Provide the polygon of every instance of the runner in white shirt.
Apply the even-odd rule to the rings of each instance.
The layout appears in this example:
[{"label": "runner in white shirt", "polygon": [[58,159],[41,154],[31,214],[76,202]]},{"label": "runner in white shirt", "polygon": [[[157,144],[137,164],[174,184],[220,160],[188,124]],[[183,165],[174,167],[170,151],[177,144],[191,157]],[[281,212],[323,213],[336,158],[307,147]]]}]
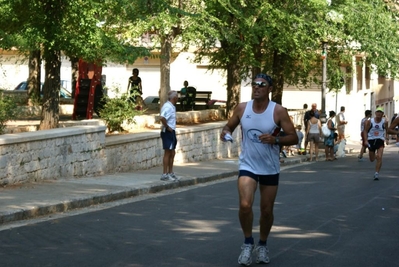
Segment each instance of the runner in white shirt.
[{"label": "runner in white shirt", "polygon": [[369,147],[369,158],[371,162],[377,160],[375,168],[374,180],[379,180],[379,174],[382,164],[382,159],[385,145],[385,141],[387,141],[388,132],[388,123],[383,117],[384,111],[382,107],[378,107],[375,113],[375,117],[369,120],[365,121],[363,133],[362,138],[363,136],[363,145]]}]

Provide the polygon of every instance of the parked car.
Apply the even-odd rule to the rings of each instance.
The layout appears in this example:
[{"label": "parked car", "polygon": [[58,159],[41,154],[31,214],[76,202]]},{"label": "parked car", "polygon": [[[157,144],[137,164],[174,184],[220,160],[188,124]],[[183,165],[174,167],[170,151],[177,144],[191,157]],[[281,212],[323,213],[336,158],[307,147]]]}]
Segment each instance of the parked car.
[{"label": "parked car", "polygon": [[[71,93],[65,88],[61,86],[60,89],[60,97],[63,98],[71,98]],[[27,81],[22,81],[24,82],[20,82],[14,89],[15,90],[22,91],[26,91],[27,89]],[[43,83],[41,83],[41,89],[40,89],[42,92]]]}]

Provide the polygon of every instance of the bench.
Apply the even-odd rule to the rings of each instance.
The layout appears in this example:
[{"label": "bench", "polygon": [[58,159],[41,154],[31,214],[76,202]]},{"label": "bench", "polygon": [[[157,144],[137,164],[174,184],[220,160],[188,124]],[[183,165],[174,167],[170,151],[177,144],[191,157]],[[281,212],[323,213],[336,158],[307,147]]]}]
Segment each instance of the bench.
[{"label": "bench", "polygon": [[205,106],[205,109],[209,109],[212,92],[213,91],[196,91],[194,100],[191,106],[187,101],[183,102],[182,103],[183,100],[180,94],[180,92],[178,92],[179,99],[176,105],[176,106],[181,108],[181,110],[186,111],[190,110],[194,110],[197,105],[201,106]]}]

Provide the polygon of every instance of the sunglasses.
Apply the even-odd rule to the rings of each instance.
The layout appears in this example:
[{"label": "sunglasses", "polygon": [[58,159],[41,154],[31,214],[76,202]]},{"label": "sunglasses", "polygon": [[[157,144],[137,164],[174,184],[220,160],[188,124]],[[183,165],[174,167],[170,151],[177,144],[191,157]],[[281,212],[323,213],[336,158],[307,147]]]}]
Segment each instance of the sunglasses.
[{"label": "sunglasses", "polygon": [[265,82],[256,81],[258,82],[252,82],[251,84],[252,86],[265,87],[269,84]]}]

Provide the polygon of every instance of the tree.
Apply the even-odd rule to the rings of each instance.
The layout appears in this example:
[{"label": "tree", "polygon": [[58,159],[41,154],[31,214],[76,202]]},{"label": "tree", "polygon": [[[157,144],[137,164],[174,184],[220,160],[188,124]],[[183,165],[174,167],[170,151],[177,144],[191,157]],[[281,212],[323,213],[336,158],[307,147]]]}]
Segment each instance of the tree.
[{"label": "tree", "polygon": [[199,22],[197,20],[203,8],[203,2],[200,0],[156,0],[150,1],[142,0],[138,0],[133,2],[129,1],[126,4],[126,14],[128,23],[126,26],[131,28],[125,34],[131,41],[135,45],[145,42],[148,48],[155,53],[159,52],[160,62],[160,71],[161,75],[160,80],[160,104],[162,105],[167,99],[167,94],[170,90],[170,65],[173,54],[186,49],[190,43],[197,38],[192,26]]},{"label": "tree", "polygon": [[[397,39],[398,25],[392,8],[387,8],[383,1],[351,1],[347,0],[335,1],[330,5],[325,0],[301,1],[256,1],[246,2],[238,0],[208,1],[204,22],[213,29],[205,33],[200,45],[199,59],[205,56],[210,58],[211,69],[222,67],[227,70],[227,111],[229,116],[237,103],[240,88],[237,77],[243,78],[259,71],[270,73],[274,79],[274,88],[271,99],[281,104],[283,88],[285,84],[308,86],[312,83],[321,83],[321,62],[320,51],[322,43],[327,41],[329,45],[329,58],[328,65],[329,73],[339,73],[342,66],[350,64],[354,55],[364,53],[370,60],[370,64],[377,66],[380,73],[393,76],[397,76],[399,43]],[[339,81],[333,77],[330,82]],[[370,24],[373,31],[370,35]],[[221,47],[215,47],[219,42]]]},{"label": "tree", "polygon": [[[1,39],[2,47],[14,45],[21,51],[35,51],[39,46],[45,63],[45,82],[43,88],[43,102],[40,129],[49,129],[58,127],[59,115],[60,65],[60,57],[62,52],[70,56],[92,62],[99,61],[104,62],[108,59],[119,62],[128,60],[133,61],[142,54],[148,54],[148,50],[141,48],[136,48],[120,39],[110,25],[101,26],[101,22],[110,17],[108,11],[122,9],[123,2],[110,0],[102,1],[91,0],[87,1],[77,0],[62,1],[58,0],[37,0],[27,1],[19,0],[11,1],[1,0],[0,14],[4,15],[0,20],[2,26],[0,32],[11,33],[15,36],[21,37],[22,41],[16,42],[16,38]],[[117,14],[112,17],[119,17]]]}]

